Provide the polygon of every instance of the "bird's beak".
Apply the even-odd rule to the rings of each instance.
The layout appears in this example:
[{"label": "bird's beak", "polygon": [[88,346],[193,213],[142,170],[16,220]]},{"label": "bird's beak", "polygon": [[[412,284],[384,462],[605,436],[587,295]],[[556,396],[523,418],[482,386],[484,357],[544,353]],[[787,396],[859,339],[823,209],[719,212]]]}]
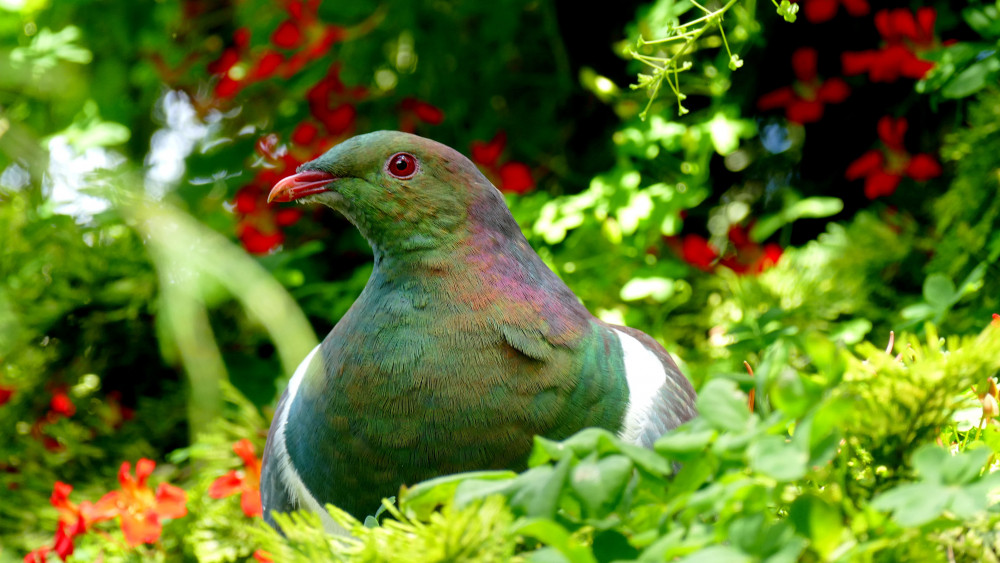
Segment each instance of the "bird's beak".
[{"label": "bird's beak", "polygon": [[280,202],[293,201],[303,197],[327,191],[327,186],[338,177],[326,172],[312,170],[297,173],[280,180],[271,190],[268,197],[268,202],[276,201]]}]

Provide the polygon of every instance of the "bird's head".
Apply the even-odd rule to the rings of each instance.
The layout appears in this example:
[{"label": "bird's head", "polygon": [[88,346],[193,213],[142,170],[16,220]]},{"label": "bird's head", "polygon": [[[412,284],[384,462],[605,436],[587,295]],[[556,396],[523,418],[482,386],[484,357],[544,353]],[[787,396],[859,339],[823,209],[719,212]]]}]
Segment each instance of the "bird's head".
[{"label": "bird's head", "polygon": [[394,249],[406,251],[435,248],[466,234],[471,214],[487,223],[491,221],[505,224],[512,220],[499,192],[466,157],[445,145],[415,135],[393,131],[379,131],[354,137],[337,145],[321,156],[299,167],[297,173],[278,182],[269,193],[269,201],[297,201],[322,203],[342,213],[353,223],[377,250],[388,251]]}]

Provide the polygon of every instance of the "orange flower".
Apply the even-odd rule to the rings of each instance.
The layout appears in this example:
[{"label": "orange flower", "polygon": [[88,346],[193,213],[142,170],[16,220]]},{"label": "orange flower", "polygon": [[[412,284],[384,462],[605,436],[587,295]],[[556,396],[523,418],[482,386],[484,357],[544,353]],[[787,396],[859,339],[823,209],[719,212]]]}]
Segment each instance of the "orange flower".
[{"label": "orange flower", "polygon": [[158,540],[162,531],[161,519],[179,518],[187,514],[186,502],[187,498],[185,491],[175,486],[162,482],[154,493],[147,485],[147,480],[155,466],[155,461],[143,458],[136,463],[135,478],[131,473],[131,465],[128,461],[122,463],[118,478],[122,490],[108,492],[95,504],[95,511],[98,518],[105,519],[120,516],[122,530],[129,545],[133,547],[143,543],[152,543]]},{"label": "orange flower", "polygon": [[259,487],[260,479],[261,462],[256,456],[253,444],[247,439],[243,439],[234,444],[233,450],[244,462],[244,470],[233,470],[218,478],[211,485],[208,492],[212,498],[219,499],[230,496],[238,492],[241,493],[241,506],[245,514],[250,517],[257,517],[262,516],[262,507]]}]

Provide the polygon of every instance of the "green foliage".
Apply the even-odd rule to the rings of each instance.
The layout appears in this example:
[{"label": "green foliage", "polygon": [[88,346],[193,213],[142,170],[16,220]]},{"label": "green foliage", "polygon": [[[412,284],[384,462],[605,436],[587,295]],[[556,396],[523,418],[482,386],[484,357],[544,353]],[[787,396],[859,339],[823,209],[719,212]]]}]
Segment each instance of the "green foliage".
[{"label": "green foliage", "polygon": [[[207,13],[200,2],[117,3],[29,1],[0,1],[0,6],[0,218],[0,562],[19,561],[30,550],[51,544],[65,510],[49,502],[57,480],[74,486],[68,501],[78,507],[112,490],[120,463],[148,457],[159,462],[151,482],[179,485],[187,494],[187,515],[167,521],[157,542],[131,547],[116,521],[94,523],[74,539],[73,561],[246,561],[265,549],[277,561],[798,561],[997,561],[1000,550],[995,492],[1000,436],[993,380],[1000,369],[1000,333],[984,326],[1000,309],[999,60],[1000,14],[993,2],[933,2],[937,21],[926,42],[902,44],[935,66],[921,78],[883,84],[838,66],[843,53],[887,47],[872,40],[877,2],[865,18],[843,12],[817,23],[809,3],[657,0],[624,15],[612,4],[594,12],[623,60],[601,63],[597,31],[566,19],[563,5],[551,2],[324,2],[309,17],[291,16],[293,3],[236,2]],[[261,453],[271,405],[298,361],[349,308],[371,273],[366,244],[344,221],[316,212],[276,229],[277,212],[259,201],[276,178],[350,134],[383,128],[412,130],[473,154],[490,138],[499,155],[479,167],[503,190],[505,164],[523,164],[532,183],[507,193],[511,209],[538,253],[603,320],[639,327],[667,345],[698,389],[700,417],[643,450],[605,432],[586,430],[560,443],[537,438],[528,471],[456,474],[409,486],[363,523],[330,506],[330,514],[351,536],[330,536],[314,514],[277,515],[283,536],[247,513],[242,493],[215,499],[218,479],[253,473],[231,446],[243,439]],[[941,158],[945,168],[936,181],[902,177],[894,195],[874,199],[844,173],[875,141],[877,119],[884,115],[911,117],[904,150]],[[806,124],[758,110],[764,95],[783,90],[805,97],[840,73],[852,91],[843,111]],[[809,45],[821,47],[813,84],[787,58]],[[310,97],[321,83],[336,91],[322,102],[352,115],[339,130]],[[249,256],[246,226],[280,234],[280,241]],[[301,26],[301,45],[283,48],[274,37],[287,21]],[[283,66],[267,78],[252,78],[265,54],[279,54]],[[331,27],[338,35],[313,58],[302,58]],[[239,60],[222,72],[209,68],[234,52]],[[316,142],[300,140],[305,125],[320,127]],[[910,155],[895,151],[886,166],[900,166]],[[781,258],[760,259],[768,246]]]},{"label": "green foliage", "polygon": [[479,502],[471,503],[460,509],[450,506],[429,514],[423,519],[408,518],[392,505],[386,505],[393,518],[376,527],[365,526],[334,506],[327,507],[334,520],[350,532],[350,536],[332,535],[323,529],[318,516],[310,513],[277,514],[275,518],[284,536],[268,526],[261,525],[254,530],[263,547],[277,561],[300,562],[304,563],[316,561],[393,562],[419,561],[432,562],[463,561],[502,562],[512,560],[517,530],[512,527],[512,516],[500,498],[492,497]]}]

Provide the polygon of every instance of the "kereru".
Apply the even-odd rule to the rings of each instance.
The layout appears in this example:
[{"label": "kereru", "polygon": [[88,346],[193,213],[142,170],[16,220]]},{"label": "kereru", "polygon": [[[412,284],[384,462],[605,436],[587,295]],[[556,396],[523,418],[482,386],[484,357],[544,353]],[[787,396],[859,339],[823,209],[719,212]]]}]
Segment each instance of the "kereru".
[{"label": "kereru", "polygon": [[320,514],[329,530],[338,529],[322,506],[329,502],[360,518],[376,510],[383,498],[396,494],[401,487],[443,474],[482,469],[524,469],[535,434],[560,440],[586,427],[605,427],[630,442],[646,446],[695,415],[695,392],[667,352],[651,337],[635,329],[608,324],[592,316],[565,283],[550,270],[529,245],[498,191],[464,155],[444,145],[412,134],[384,131],[352,137],[274,185],[268,200],[320,202],[344,214],[370,243],[375,267],[362,293],[321,344],[302,361],[277,405],[264,452],[260,487],[265,517],[273,525],[270,512],[307,508]]}]

